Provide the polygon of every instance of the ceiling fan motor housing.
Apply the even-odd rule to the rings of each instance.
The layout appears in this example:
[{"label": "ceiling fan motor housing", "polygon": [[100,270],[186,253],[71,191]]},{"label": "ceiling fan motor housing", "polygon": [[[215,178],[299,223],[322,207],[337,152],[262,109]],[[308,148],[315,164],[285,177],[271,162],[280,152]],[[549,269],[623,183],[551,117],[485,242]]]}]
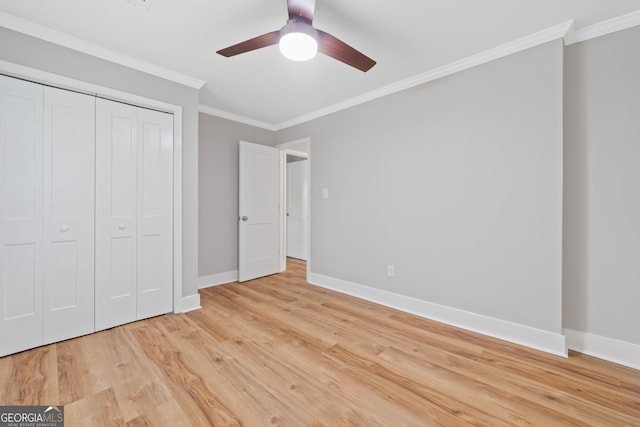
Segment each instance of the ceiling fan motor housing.
[{"label": "ceiling fan motor housing", "polygon": [[318,33],[316,29],[312,26],[311,22],[307,21],[303,18],[298,18],[294,19],[289,19],[286,25],[281,28],[280,33],[280,38],[287,34],[294,33],[300,33],[308,35],[317,41],[318,39]]}]

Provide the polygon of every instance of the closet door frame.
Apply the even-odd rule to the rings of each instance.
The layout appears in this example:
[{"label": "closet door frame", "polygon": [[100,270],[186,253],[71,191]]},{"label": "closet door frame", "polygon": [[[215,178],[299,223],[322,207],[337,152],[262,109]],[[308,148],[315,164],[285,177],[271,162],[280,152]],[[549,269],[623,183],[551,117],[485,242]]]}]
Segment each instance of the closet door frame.
[{"label": "closet door frame", "polygon": [[0,61],[0,73],[14,77],[100,97],[173,114],[173,143],[174,147],[173,158],[173,294],[173,313],[179,313],[189,311],[199,308],[199,300],[198,295],[183,297],[182,292],[182,216],[182,131],[183,115],[181,106],[168,103],[144,97],[70,78],[1,60]]}]

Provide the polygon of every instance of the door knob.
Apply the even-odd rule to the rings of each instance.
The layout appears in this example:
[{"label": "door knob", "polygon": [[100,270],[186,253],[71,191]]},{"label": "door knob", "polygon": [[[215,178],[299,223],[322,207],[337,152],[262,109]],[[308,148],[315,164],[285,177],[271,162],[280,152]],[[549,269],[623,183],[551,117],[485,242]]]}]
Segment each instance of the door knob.
[{"label": "door knob", "polygon": [[59,227],[59,231],[64,233],[70,231],[70,226],[68,225],[64,225]]},{"label": "door knob", "polygon": [[246,221],[244,222],[248,221],[248,217],[246,216],[242,216],[242,221]]},{"label": "door knob", "polygon": [[126,224],[122,223],[121,222],[118,226],[118,229],[121,230],[125,230],[127,228]]}]

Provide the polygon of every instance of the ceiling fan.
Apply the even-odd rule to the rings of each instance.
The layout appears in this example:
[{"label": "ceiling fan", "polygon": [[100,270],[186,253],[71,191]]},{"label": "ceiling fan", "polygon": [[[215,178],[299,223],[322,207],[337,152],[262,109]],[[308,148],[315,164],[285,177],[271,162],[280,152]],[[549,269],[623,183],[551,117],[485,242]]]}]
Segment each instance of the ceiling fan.
[{"label": "ceiling fan", "polygon": [[301,61],[310,59],[315,56],[316,52],[320,52],[339,61],[365,72],[372,68],[377,62],[333,36],[321,30],[315,28],[312,23],[314,18],[315,6],[315,0],[287,0],[289,18],[285,26],[280,29],[245,41],[217,51],[222,56],[229,57],[273,45],[278,44],[283,55],[290,59]]}]

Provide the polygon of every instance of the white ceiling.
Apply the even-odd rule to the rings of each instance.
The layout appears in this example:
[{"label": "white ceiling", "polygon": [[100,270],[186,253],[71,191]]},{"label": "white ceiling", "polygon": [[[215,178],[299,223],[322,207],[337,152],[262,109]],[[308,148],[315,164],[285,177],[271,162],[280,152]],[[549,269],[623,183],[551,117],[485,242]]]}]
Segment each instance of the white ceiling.
[{"label": "white ceiling", "polygon": [[[62,33],[59,38],[66,35],[89,42],[102,48],[206,82],[200,91],[200,104],[228,115],[242,117],[274,128],[358,97],[510,42],[573,20],[576,30],[637,11],[640,7],[639,0],[404,0],[382,1],[360,0],[317,0],[314,26],[334,35],[376,60],[378,64],[366,74],[322,55],[303,63],[293,62],[281,57],[277,45],[226,59],[214,53],[219,49],[282,27],[287,19],[286,0],[154,0],[148,10],[143,6],[133,6],[128,0],[0,0],[1,25],[11,21],[14,28],[34,23]],[[30,22],[17,24],[13,23],[14,16]]]}]

